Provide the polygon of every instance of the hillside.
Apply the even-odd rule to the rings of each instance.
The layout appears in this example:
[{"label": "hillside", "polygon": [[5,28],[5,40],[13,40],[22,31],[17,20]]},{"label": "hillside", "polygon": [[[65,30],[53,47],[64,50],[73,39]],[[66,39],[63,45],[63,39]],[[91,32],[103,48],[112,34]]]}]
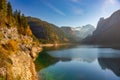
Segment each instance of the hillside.
[{"label": "hillside", "polygon": [[63,31],[64,30],[62,30],[57,26],[53,24],[51,24],[47,22],[41,20],[37,18],[29,17],[27,17],[28,22],[33,33],[39,40],[40,42],[45,43],[64,43],[69,41],[69,40]]},{"label": "hillside", "polygon": [[80,40],[77,40],[77,38],[74,31],[73,31],[71,27],[63,26],[61,28],[68,38],[71,42],[76,42]]}]

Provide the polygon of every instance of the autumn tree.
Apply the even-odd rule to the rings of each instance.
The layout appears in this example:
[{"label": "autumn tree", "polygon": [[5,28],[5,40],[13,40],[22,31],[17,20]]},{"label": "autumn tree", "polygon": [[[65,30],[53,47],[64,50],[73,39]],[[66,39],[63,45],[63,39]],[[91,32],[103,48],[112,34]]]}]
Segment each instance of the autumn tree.
[{"label": "autumn tree", "polygon": [[7,12],[7,4],[6,6],[7,2],[6,0],[0,0],[0,11],[1,15],[6,16]]},{"label": "autumn tree", "polygon": [[1,26],[3,22],[4,23],[6,21],[7,9],[7,1],[5,0],[0,0],[0,24]]}]

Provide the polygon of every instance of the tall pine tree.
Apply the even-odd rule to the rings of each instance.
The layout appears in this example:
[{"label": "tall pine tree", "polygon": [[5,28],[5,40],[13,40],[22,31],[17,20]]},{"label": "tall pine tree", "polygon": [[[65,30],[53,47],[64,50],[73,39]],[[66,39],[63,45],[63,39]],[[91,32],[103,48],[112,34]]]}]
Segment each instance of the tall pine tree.
[{"label": "tall pine tree", "polygon": [[7,15],[8,19],[11,19],[12,15],[12,7],[9,1],[7,4]]}]

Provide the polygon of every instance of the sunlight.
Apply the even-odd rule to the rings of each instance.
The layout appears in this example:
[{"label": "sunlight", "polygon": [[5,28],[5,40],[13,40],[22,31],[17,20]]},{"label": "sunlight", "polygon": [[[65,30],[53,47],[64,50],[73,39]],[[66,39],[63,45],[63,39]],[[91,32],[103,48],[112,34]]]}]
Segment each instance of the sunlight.
[{"label": "sunlight", "polygon": [[110,2],[108,3],[114,4],[118,1],[116,0],[107,0]]}]

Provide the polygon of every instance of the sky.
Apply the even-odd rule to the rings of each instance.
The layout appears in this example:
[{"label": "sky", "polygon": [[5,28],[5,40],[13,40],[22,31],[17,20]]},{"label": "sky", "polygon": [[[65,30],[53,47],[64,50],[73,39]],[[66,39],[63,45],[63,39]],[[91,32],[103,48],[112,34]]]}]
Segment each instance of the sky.
[{"label": "sky", "polygon": [[14,11],[15,9],[20,10],[21,10],[21,12],[28,16],[36,17],[42,20],[46,21],[50,23],[52,23],[60,27],[61,26],[67,26],[76,27],[83,26],[89,24],[90,24],[96,27],[99,20],[99,18],[103,17],[105,18],[109,17],[112,13],[120,9],[120,0],[10,0],[11,3]]}]

